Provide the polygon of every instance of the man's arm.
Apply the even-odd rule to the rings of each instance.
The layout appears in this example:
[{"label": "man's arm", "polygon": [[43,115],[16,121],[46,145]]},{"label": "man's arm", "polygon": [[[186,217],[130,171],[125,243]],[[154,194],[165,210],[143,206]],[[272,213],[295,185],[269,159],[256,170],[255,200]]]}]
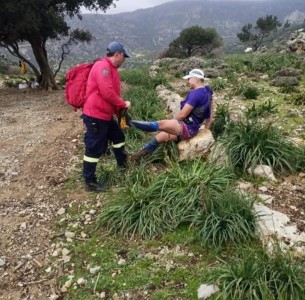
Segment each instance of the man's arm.
[{"label": "man's arm", "polygon": [[176,117],[175,119],[182,121],[183,120],[192,112],[193,108],[194,107],[189,104],[185,104],[183,108]]}]

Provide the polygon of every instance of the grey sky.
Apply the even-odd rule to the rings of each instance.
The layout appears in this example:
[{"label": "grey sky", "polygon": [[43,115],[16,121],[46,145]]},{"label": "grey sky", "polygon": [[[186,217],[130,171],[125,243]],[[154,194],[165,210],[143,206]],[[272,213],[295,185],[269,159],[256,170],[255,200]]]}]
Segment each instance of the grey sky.
[{"label": "grey sky", "polygon": [[111,7],[108,11],[107,9],[107,14],[112,14],[124,12],[130,12],[138,9],[145,8],[153,7],[167,2],[171,2],[173,0],[120,0],[118,1],[114,1],[116,8]]}]

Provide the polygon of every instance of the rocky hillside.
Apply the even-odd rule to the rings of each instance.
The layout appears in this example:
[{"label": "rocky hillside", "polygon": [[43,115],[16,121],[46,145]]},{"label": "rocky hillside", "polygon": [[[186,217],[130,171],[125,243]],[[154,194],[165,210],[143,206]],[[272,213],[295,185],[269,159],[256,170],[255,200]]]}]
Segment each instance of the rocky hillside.
[{"label": "rocky hillside", "polygon": [[111,39],[120,39],[131,51],[136,52],[159,51],[168,45],[170,41],[177,37],[182,30],[193,25],[199,25],[203,27],[210,27],[215,28],[223,38],[227,47],[236,41],[236,34],[244,24],[253,23],[260,17],[269,14],[276,15],[280,21],[288,20],[291,22],[300,22],[304,20],[305,16],[305,9],[303,1],[299,0],[291,1],[253,1],[249,2],[235,1],[207,1],[191,0],[185,1],[180,0],[167,3],[151,8],[138,10],[133,12],[114,15],[94,15],[90,14],[84,15],[82,22],[76,19],[69,21],[71,27],[78,27],[90,30],[96,39],[90,46],[90,54],[95,55],[100,54],[100,47],[104,48]]}]

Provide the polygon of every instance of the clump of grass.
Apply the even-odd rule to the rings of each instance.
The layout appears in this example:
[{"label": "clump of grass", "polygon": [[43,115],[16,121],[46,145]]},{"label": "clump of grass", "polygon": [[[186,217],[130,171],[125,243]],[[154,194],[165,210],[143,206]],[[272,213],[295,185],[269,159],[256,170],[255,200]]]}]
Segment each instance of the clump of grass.
[{"label": "clump of grass", "polygon": [[299,92],[299,90],[296,86],[290,85],[286,85],[282,86],[279,90],[280,92],[284,94],[297,93]]},{"label": "clump of grass", "polygon": [[140,86],[134,86],[126,92],[124,94],[125,99],[129,99],[132,103],[130,110],[130,114],[133,119],[142,120],[157,120],[161,119],[165,117],[164,113],[164,109],[158,100],[156,92],[152,89],[148,89],[144,87]]},{"label": "clump of grass", "polygon": [[276,113],[277,111],[276,106],[277,108],[277,104],[272,104],[270,100],[267,102],[263,102],[265,103],[256,106],[254,102],[251,107],[249,107],[245,113],[246,117],[250,119],[254,119],[254,118],[266,116],[273,113]]},{"label": "clump of grass", "polygon": [[245,123],[240,122],[230,129],[230,131],[221,141],[225,147],[231,163],[237,172],[239,170],[244,171],[248,168],[261,164],[267,165],[277,172],[283,173],[288,171],[293,172],[299,171],[303,169],[305,160],[304,153],[304,149],[297,146],[281,135],[280,131],[268,124],[253,123],[249,122]]},{"label": "clump of grass", "polygon": [[298,93],[292,96],[291,102],[295,105],[305,105],[305,92],[301,93]]},{"label": "clump of grass", "polygon": [[[198,215],[198,207],[200,199],[203,199],[207,190],[217,191],[219,192],[225,189],[233,180],[232,174],[227,173],[224,169],[218,169],[205,163],[199,159],[194,161],[185,163],[174,163],[168,171],[157,176],[142,170],[140,177],[136,174],[141,171],[135,170],[134,175],[130,175],[126,180],[126,188],[114,195],[114,199],[107,203],[100,217],[100,224],[105,225],[110,232],[118,232],[124,235],[133,235],[138,234],[145,238],[150,238],[176,229],[180,224],[192,222],[195,215]],[[142,176],[143,172],[147,176]],[[144,164],[143,168],[146,169]]]},{"label": "clump of grass", "polygon": [[215,91],[219,91],[225,89],[227,86],[227,84],[225,80],[221,79],[214,79],[211,84],[212,89]]},{"label": "clump of grass", "polygon": [[245,88],[242,94],[246,99],[257,99],[259,95],[259,91],[257,87],[253,86],[250,85],[250,86],[245,87]]},{"label": "clump of grass", "polygon": [[217,108],[211,127],[211,131],[212,131],[214,137],[217,138],[222,135],[225,131],[230,122],[229,106],[227,105],[218,105]]},{"label": "clump of grass", "polygon": [[220,248],[229,243],[243,243],[251,240],[255,238],[256,218],[252,211],[252,207],[253,201],[243,195],[231,190],[225,190],[224,192],[219,194],[206,196],[203,200],[203,212],[199,219],[195,221],[198,232],[199,239],[205,247]]},{"label": "clump of grass", "polygon": [[209,276],[209,281],[214,284],[216,283],[220,288],[220,292],[217,295],[216,299],[253,300],[268,299],[297,300],[304,299],[305,287],[304,266],[298,262],[293,260],[289,253],[284,253],[279,249],[270,255],[264,249],[260,248],[259,249],[243,250],[240,256],[232,261],[210,271]]}]

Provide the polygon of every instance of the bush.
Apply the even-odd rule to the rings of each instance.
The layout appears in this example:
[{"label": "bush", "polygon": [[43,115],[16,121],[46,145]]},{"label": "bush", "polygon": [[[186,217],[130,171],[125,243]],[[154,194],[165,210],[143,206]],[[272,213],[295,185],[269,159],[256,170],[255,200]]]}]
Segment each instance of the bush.
[{"label": "bush", "polygon": [[242,94],[243,94],[243,96],[247,99],[257,99],[257,98],[259,95],[259,91],[257,87],[253,86],[246,86],[244,90]]},{"label": "bush", "polygon": [[219,248],[229,243],[241,243],[249,241],[255,238],[256,218],[251,209],[253,202],[246,198],[245,196],[231,190],[227,190],[220,194],[206,196],[203,201],[203,213],[196,222],[196,226],[198,229],[198,236],[203,245],[207,247]]},{"label": "bush", "polygon": [[227,83],[222,79],[217,79],[213,80],[210,86],[211,86],[214,91],[217,91],[225,89],[227,87]]},{"label": "bush", "polygon": [[254,102],[251,107],[247,109],[246,113],[245,114],[247,118],[252,119],[269,115],[269,114],[276,113],[277,111],[276,106],[277,108],[277,104],[272,104],[270,100],[267,102],[262,103],[264,104],[258,105],[256,106]]},{"label": "bush", "polygon": [[257,122],[253,123],[249,122],[245,123],[240,122],[230,129],[229,133],[221,139],[221,143],[223,143],[232,165],[238,170],[244,171],[248,168],[261,164],[269,165],[274,171],[283,173],[288,171],[293,172],[303,170],[305,163],[305,149],[298,147],[281,135],[279,131],[270,125],[264,125]]},{"label": "bush", "polygon": [[230,122],[229,107],[228,105],[218,105],[217,108],[214,118],[214,119],[211,125],[211,130],[213,134],[214,137],[217,138],[223,134],[228,126]]},{"label": "bush", "polygon": [[220,287],[220,291],[217,295],[216,299],[253,300],[271,300],[275,299],[282,300],[300,300],[304,299],[305,289],[305,278],[303,272],[304,266],[302,263],[293,260],[289,253],[284,253],[279,249],[269,256],[264,248],[255,250],[243,250],[238,258],[222,266],[218,267],[210,271],[208,276],[210,284],[216,284]]},{"label": "bush", "polygon": [[138,234],[144,238],[149,238],[174,230],[181,224],[193,222],[194,217],[201,213],[200,205],[200,201],[205,198],[205,194],[208,190],[220,192],[225,189],[233,180],[232,174],[228,174],[224,169],[218,169],[205,163],[199,159],[191,162],[173,164],[170,170],[165,173],[156,176],[147,170],[144,164],[126,179],[126,189],[122,190],[114,196],[112,201],[108,202],[100,216],[100,224],[105,225],[110,232],[118,232],[125,235],[133,235]]},{"label": "bush", "polygon": [[239,73],[250,72],[257,72],[266,73],[270,76],[273,76],[276,72],[286,68],[292,68],[304,70],[305,67],[302,61],[302,56],[294,54],[286,55],[288,54],[274,53],[265,53],[259,54],[239,54],[229,55],[224,59],[228,64],[230,68]]},{"label": "bush", "polygon": [[292,100],[291,98],[293,104],[296,105],[305,105],[305,92],[301,92],[303,93],[298,93],[292,96]]}]

